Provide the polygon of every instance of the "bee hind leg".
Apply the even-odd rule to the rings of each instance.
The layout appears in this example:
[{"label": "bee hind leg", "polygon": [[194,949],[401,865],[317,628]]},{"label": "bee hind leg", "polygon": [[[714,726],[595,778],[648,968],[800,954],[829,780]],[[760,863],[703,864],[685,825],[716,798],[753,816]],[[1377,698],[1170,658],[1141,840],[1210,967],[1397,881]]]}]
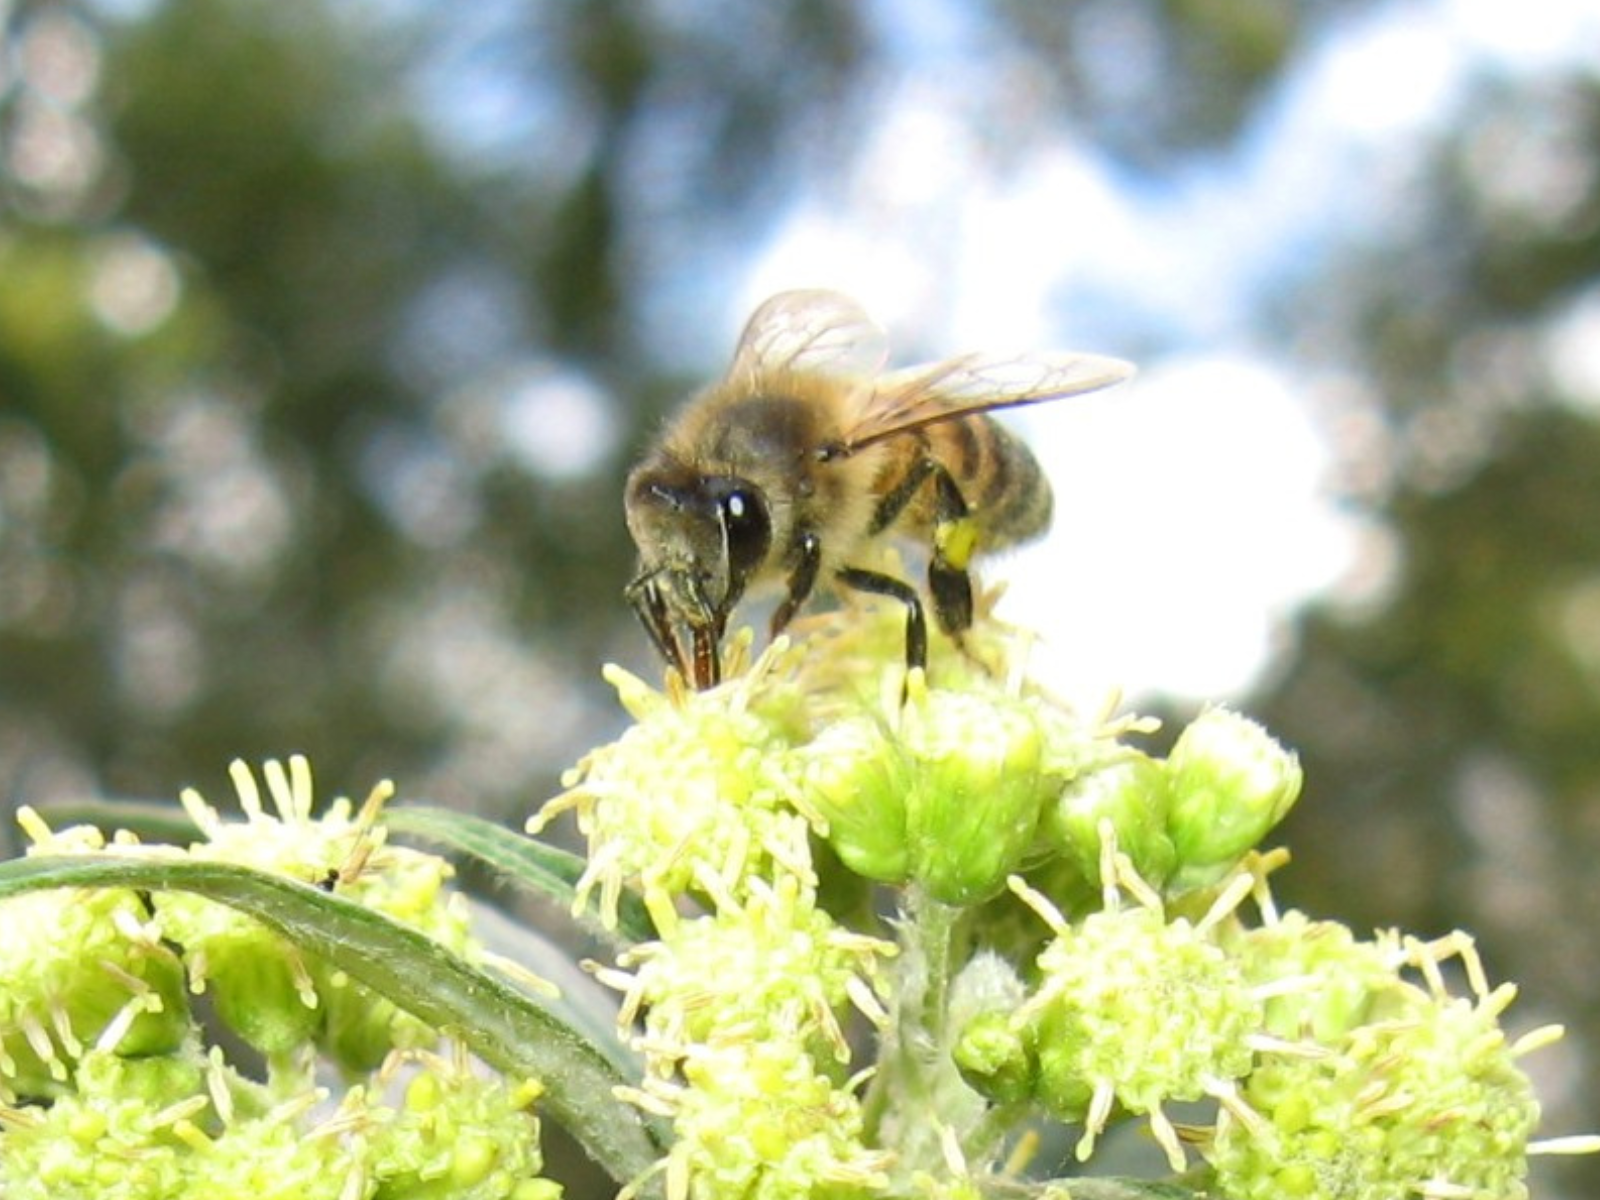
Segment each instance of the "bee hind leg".
[{"label": "bee hind leg", "polygon": [[935,497],[932,552],[928,566],[928,582],[939,627],[959,643],[963,632],[971,627],[975,615],[969,564],[977,548],[978,528],[965,499],[948,471],[939,466],[933,473]]},{"label": "bee hind leg", "polygon": [[968,504],[949,469],[937,459],[930,456],[919,458],[898,482],[881,496],[868,531],[877,535],[890,527],[905,511],[922,487],[931,480],[933,491],[933,523],[932,552],[928,568],[929,587],[939,628],[956,640],[973,624],[974,610],[969,564],[977,546],[978,528]]}]

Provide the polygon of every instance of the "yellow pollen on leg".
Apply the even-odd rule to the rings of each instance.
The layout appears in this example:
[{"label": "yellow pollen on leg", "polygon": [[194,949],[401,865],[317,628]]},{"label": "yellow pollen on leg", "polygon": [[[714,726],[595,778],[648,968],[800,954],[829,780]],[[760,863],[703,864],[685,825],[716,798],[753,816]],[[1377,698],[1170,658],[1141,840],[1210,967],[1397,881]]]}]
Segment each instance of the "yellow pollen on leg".
[{"label": "yellow pollen on leg", "polygon": [[969,515],[951,520],[941,521],[934,528],[934,547],[939,559],[958,570],[966,570],[977,548],[978,530],[976,523]]}]

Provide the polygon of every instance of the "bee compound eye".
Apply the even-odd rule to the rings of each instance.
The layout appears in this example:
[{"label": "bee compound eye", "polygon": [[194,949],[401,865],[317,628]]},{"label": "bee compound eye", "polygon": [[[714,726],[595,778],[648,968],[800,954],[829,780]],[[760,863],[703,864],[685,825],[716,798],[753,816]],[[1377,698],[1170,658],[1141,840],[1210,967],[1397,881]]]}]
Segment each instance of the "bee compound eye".
[{"label": "bee compound eye", "polygon": [[765,504],[755,490],[747,487],[733,487],[719,497],[719,510],[726,533],[730,565],[735,571],[746,573],[756,568],[765,557],[771,538],[770,523]]},{"label": "bee compound eye", "polygon": [[753,511],[753,501],[744,491],[734,491],[724,498],[722,502],[725,518],[730,526],[747,523]]}]

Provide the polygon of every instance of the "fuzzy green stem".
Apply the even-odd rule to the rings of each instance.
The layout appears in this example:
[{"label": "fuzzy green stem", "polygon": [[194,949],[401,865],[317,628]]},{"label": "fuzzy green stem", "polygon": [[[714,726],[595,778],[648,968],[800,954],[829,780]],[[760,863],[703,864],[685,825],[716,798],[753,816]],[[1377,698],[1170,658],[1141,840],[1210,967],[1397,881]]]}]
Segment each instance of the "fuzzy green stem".
[{"label": "fuzzy green stem", "polygon": [[1029,1106],[1021,1104],[996,1104],[988,1109],[967,1131],[961,1139],[962,1150],[970,1163],[982,1163],[996,1160],[1007,1143],[1030,1114]]},{"label": "fuzzy green stem", "polygon": [[973,1116],[966,1102],[978,1100],[961,1079],[949,1053],[948,1000],[952,970],[954,937],[961,910],[937,901],[915,884],[904,891],[904,911],[900,926],[902,949],[895,966],[894,1007],[876,1071],[864,1102],[866,1132],[871,1142],[895,1150],[902,1170],[939,1170],[943,1164],[940,1127],[966,1128]]},{"label": "fuzzy green stem", "polygon": [[931,897],[920,886],[914,885],[907,892],[908,930],[915,936],[917,949],[923,962],[922,997],[918,1016],[921,1027],[931,1045],[946,1050],[949,988],[952,974],[954,932],[961,911]]}]

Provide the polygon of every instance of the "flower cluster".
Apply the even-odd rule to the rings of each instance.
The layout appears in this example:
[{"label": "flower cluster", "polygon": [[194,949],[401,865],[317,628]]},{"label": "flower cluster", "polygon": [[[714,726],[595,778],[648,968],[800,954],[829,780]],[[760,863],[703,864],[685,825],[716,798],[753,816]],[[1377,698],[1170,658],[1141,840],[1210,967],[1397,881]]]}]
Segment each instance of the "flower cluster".
[{"label": "flower cluster", "polygon": [[[1065,707],[1025,679],[1026,638],[993,620],[984,617],[958,644],[936,638],[926,671],[904,669],[903,612],[875,603],[807,619],[745,668],[734,650],[726,683],[699,694],[608,672],[635,724],[578,763],[529,829],[571,812],[589,845],[586,863],[553,871],[578,915],[596,907],[613,960],[587,966],[618,994],[621,1043],[587,1018],[500,1022],[516,1000],[467,964],[480,957],[440,859],[387,844],[381,817],[390,786],[314,817],[305,761],[232,772],[245,819],[228,822],[191,791],[182,800],[205,840],[183,851],[21,817],[36,854],[108,855],[255,868],[300,881],[289,893],[331,922],[351,899],[411,927],[380,923],[396,947],[421,930],[440,989],[462,993],[438,1010],[409,993],[418,1011],[468,1013],[520,1046],[535,1029],[562,1045],[531,1059],[544,1082],[500,1077],[434,1051],[439,1032],[262,923],[196,894],[120,887],[42,890],[0,904],[0,1195],[155,1200],[190,1195],[358,1200],[553,1200],[530,1107],[540,1094],[591,1148],[616,1148],[623,1198],[664,1191],[668,1200],[970,1200],[1022,1191],[1041,1199],[1079,1188],[1054,1162],[1030,1162],[1031,1124],[1069,1125],[1079,1171],[1126,1125],[1147,1129],[1177,1182],[1129,1186],[1129,1194],[1221,1194],[1241,1200],[1521,1200],[1530,1152],[1600,1148],[1595,1140],[1533,1141],[1539,1110],[1519,1059],[1560,1036],[1551,1026],[1509,1041],[1499,1024],[1515,989],[1491,986],[1465,934],[1424,942],[1391,930],[1371,937],[1275,905],[1268,879],[1288,853],[1257,848],[1301,794],[1299,762],[1254,721],[1219,708],[1200,713],[1161,755],[1144,743],[1149,721]],[[213,1012],[265,1060],[264,1081],[236,1072],[190,1014],[191,995],[206,992]],[[316,1083],[314,1053],[351,1082],[337,1097]],[[501,861],[549,854],[501,830]]]},{"label": "flower cluster", "polygon": [[[348,1200],[352,1197],[449,1197],[461,1200],[556,1200],[560,1188],[539,1176],[538,1121],[529,1110],[540,1089],[474,1075],[461,1062],[396,1052],[368,1086],[351,1087],[330,1111],[327,1089],[302,1086],[288,1093],[246,1079],[224,1064],[220,1049],[203,1055],[192,1043],[179,1053],[152,1057],[125,1056],[102,1050],[89,1051],[76,1067],[72,1086],[47,1107],[1,1111],[0,1184],[7,1199],[184,1200],[193,1196]],[[405,1072],[413,1073],[397,1104],[383,1102]]]},{"label": "flower cluster", "polygon": [[[778,1200],[821,1193],[844,1196],[883,1190],[888,1157],[864,1143],[865,1119],[855,1080],[847,1078],[851,1052],[846,1022],[853,1011],[872,1025],[884,1022],[882,960],[895,953],[892,943],[848,929],[822,906],[806,820],[789,802],[789,758],[796,731],[777,714],[796,711],[785,645],[765,654],[742,679],[714,692],[657,694],[620,670],[610,676],[638,721],[617,743],[592,753],[569,778],[569,789],[535,818],[534,827],[571,808],[589,839],[589,867],[579,890],[578,907],[598,885],[603,919],[613,921],[622,887],[641,890],[660,936],[621,955],[615,966],[594,968],[601,981],[624,992],[622,1026],[643,1025],[633,1040],[647,1067],[640,1087],[627,1093],[642,1109],[671,1118],[676,1137],[659,1167],[670,1197],[732,1195]],[[688,899],[700,910],[684,915],[678,905]]]},{"label": "flower cluster", "polygon": [[1152,1129],[1175,1171],[1186,1166],[1182,1147],[1161,1105],[1212,1096],[1237,1109],[1234,1081],[1250,1071],[1254,1037],[1262,1023],[1263,999],[1247,982],[1240,964],[1214,943],[1209,930],[1225,909],[1218,906],[1196,925],[1181,917],[1169,920],[1157,898],[1130,871],[1123,877],[1143,902],[1127,909],[1117,902],[1070,925],[1047,898],[1019,883],[1019,890],[1049,925],[1055,937],[1036,960],[1041,983],[1010,1022],[1036,1060],[1034,1095],[1047,1111],[1061,1118],[1085,1124],[1077,1155],[1088,1158],[1116,1103],[1127,1114],[1149,1114]]},{"label": "flower cluster", "polygon": [[630,1026],[641,1010],[646,1014],[642,1045],[658,1067],[669,1070],[696,1046],[716,1043],[730,1029],[759,1042],[787,1042],[803,1048],[816,1059],[848,1063],[850,1053],[840,1015],[849,1004],[880,1025],[885,1016],[877,996],[882,987],[879,959],[893,953],[894,945],[844,929],[816,904],[815,895],[787,874],[772,885],[753,880],[749,897],[743,903],[728,896],[712,916],[672,921],[660,940],[623,953],[619,964],[635,973],[601,969],[600,977],[627,992],[620,1020]]},{"label": "flower cluster", "polygon": [[816,1061],[792,1042],[732,1039],[693,1047],[683,1060],[681,1085],[653,1075],[637,1098],[642,1106],[673,1118],[675,1141],[663,1163],[669,1200],[695,1196],[737,1196],[768,1200],[805,1200],[816,1195],[846,1199],[882,1193],[888,1186],[889,1155],[865,1147],[863,1109],[854,1092],[820,1070]]},{"label": "flower cluster", "polygon": [[[1202,1150],[1231,1194],[1247,1200],[1292,1194],[1371,1200],[1398,1194],[1526,1197],[1524,1171],[1540,1109],[1516,1060],[1561,1036],[1557,1027],[1544,1027],[1510,1043],[1498,1021],[1516,993],[1511,984],[1491,989],[1469,939],[1460,933],[1429,944],[1388,931],[1371,941],[1356,940],[1344,927],[1291,912],[1279,916],[1268,902],[1259,928],[1233,930],[1230,942],[1249,971],[1294,981],[1269,1002],[1267,1025],[1274,1034],[1299,1039],[1268,1046],[1242,1087],[1241,1100],[1257,1118],[1248,1129],[1223,1118]],[[1452,956],[1462,960],[1472,995],[1451,995],[1440,967]]]},{"label": "flower cluster", "polygon": [[[379,815],[394,788],[386,781],[376,786],[358,811],[342,796],[314,818],[311,771],[304,757],[293,756],[286,765],[269,760],[263,770],[273,811],[268,812],[249,766],[236,760],[230,770],[245,820],[227,822],[192,789],[181,794],[184,808],[207,839],[186,851],[192,860],[237,863],[326,887],[418,929],[452,950],[466,951],[471,941],[461,897],[445,889],[452,868],[436,856],[388,843]],[[154,898],[156,914],[166,935],[183,946],[192,989],[210,991],[218,1013],[238,1035],[267,1055],[283,1054],[311,1041],[348,1070],[372,1070],[395,1047],[429,1046],[437,1035],[414,1018],[245,915],[217,902],[181,892],[160,892]]]},{"label": "flower cluster", "polygon": [[[621,1017],[648,1066],[634,1103],[673,1120],[674,1142],[660,1165],[670,1196],[976,1195],[1009,1149],[1008,1122],[1035,1111],[1078,1126],[1080,1160],[1122,1119],[1143,1117],[1175,1172],[1197,1151],[1217,1191],[1242,1197],[1519,1196],[1538,1108],[1514,1059],[1553,1034],[1508,1047],[1496,1023],[1510,991],[1452,997],[1432,954],[1395,934],[1361,942],[1342,927],[1275,911],[1265,877],[1287,857],[1254,850],[1300,796],[1300,764],[1256,723],[1222,708],[1203,711],[1159,758],[1132,740],[1150,724],[1104,713],[1085,718],[1030,686],[1015,667],[1022,639],[988,621],[961,648],[938,643],[926,675],[897,668],[899,624],[873,605],[809,621],[803,647],[774,646],[750,671],[707,693],[655,692],[620,671],[611,675],[638,721],[620,740],[589,755],[536,823],[575,808],[607,914],[625,888],[643,892],[660,936],[595,972],[625,994]],[[1175,1125],[1167,1107],[1210,1102],[1213,1123]],[[895,888],[896,914],[863,903],[862,881]],[[866,1017],[866,1041],[843,1022],[851,1007]],[[1250,898],[1262,917],[1252,925],[1240,908]]]},{"label": "flower cluster", "polygon": [[[0,900],[0,1196],[18,1200],[161,1200],[198,1196],[348,1200],[448,1197],[470,1200],[555,1200],[560,1187],[543,1178],[534,1104],[542,1085],[475,1072],[461,1054],[445,1058],[419,1048],[438,1043],[439,1033],[236,909],[180,891],[56,887]],[[473,955],[461,900],[445,887],[450,867],[435,857],[388,845],[378,816],[391,786],[378,786],[358,813],[343,799],[314,819],[309,767],[298,757],[263,771],[275,812],[267,813],[254,774],[237,762],[232,772],[246,818],[227,822],[191,791],[183,804],[207,840],[185,849],[143,844],[124,832],[109,840],[87,825],[54,832],[31,810],[20,814],[34,856],[72,855],[153,863],[221,862],[245,865],[338,892],[431,935],[437,945]],[[190,1009],[189,995],[210,991],[214,1014],[266,1058],[266,1080],[249,1079],[229,1064]],[[354,1082],[337,1098],[316,1082],[315,1052]]]}]

